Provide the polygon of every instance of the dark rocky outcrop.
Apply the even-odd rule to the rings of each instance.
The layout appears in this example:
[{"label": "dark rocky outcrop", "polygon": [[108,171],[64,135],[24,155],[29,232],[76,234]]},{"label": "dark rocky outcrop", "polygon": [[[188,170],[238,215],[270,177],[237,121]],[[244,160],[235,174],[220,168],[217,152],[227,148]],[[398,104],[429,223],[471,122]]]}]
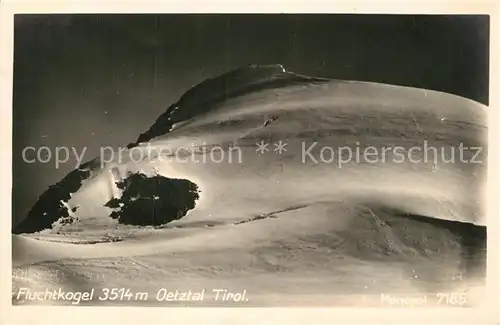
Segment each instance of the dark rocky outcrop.
[{"label": "dark rocky outcrop", "polygon": [[162,225],[185,216],[187,212],[195,207],[195,201],[199,199],[198,186],[190,181],[181,179],[171,179],[166,177],[158,176],[149,177],[140,173],[131,175],[116,185],[123,191],[121,198],[113,198],[104,205],[114,210],[109,216],[113,218],[118,219],[119,223],[133,225],[140,225],[144,226],[149,225],[155,226]]},{"label": "dark rocky outcrop", "polygon": [[41,195],[24,220],[12,230],[14,234],[27,233],[32,233],[51,228],[53,223],[61,218],[67,218],[71,215],[63,202],[68,202],[71,197],[71,194],[77,192],[80,188],[84,180],[90,176],[91,172],[86,168],[94,162],[89,162],[72,171],[56,184],[52,185]]}]

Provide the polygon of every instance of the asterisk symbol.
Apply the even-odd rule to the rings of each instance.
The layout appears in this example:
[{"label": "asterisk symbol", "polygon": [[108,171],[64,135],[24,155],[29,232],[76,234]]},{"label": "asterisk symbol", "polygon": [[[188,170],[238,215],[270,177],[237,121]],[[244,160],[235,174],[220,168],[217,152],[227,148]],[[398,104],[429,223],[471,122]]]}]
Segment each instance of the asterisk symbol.
[{"label": "asterisk symbol", "polygon": [[275,152],[281,155],[282,153],[287,151],[286,147],[287,145],[287,143],[280,140],[279,139],[278,143],[274,143],[275,148],[274,151]]},{"label": "asterisk symbol", "polygon": [[267,148],[269,144],[263,140],[258,143],[256,143],[257,147],[256,152],[260,153],[258,154],[263,154],[265,152],[269,151],[269,148]]}]

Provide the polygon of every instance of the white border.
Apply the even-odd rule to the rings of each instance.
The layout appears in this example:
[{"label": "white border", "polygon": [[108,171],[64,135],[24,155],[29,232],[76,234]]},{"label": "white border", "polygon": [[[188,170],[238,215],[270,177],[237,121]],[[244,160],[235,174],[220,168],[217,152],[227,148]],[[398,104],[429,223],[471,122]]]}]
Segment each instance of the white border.
[{"label": "white border", "polygon": [[[2,214],[0,231],[2,240],[0,247],[0,286],[1,290],[0,324],[105,324],[116,323],[121,325],[139,323],[146,324],[290,324],[375,323],[441,324],[445,323],[462,324],[500,324],[498,288],[499,255],[497,247],[499,211],[498,207],[499,197],[494,193],[500,193],[498,147],[494,140],[500,139],[498,130],[500,74],[498,62],[500,55],[498,42],[499,30],[497,1],[443,1],[439,0],[425,1],[406,0],[378,1],[332,1],[302,0],[275,1],[265,0],[239,1],[203,0],[189,1],[185,0],[171,1],[125,1],[112,0],[74,1],[0,0],[0,112],[1,133],[0,178],[2,182],[0,195]],[[437,308],[433,309],[329,308],[182,308],[126,307],[11,307],[11,214],[12,154],[11,150],[12,128],[13,18],[14,13],[345,13],[368,14],[372,13],[407,14],[490,14],[490,94],[488,178],[488,266],[486,305],[476,309]]]}]

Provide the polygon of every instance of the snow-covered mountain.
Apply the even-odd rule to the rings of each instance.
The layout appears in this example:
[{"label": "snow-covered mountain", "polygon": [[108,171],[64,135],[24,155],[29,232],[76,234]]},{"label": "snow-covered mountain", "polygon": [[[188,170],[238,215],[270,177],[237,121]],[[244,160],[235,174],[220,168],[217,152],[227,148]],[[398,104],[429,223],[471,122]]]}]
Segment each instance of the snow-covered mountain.
[{"label": "snow-covered mountain", "polygon": [[[313,78],[288,72],[280,65],[252,65],[206,81],[191,89],[132,144],[84,164],[46,191],[14,233],[34,233],[13,238],[13,264],[19,268],[53,270],[55,261],[80,277],[85,268],[107,276],[109,281],[153,292],[161,279],[167,276],[176,285],[196,277],[204,285],[212,282],[240,287],[252,282],[261,298],[280,291],[279,278],[284,288],[295,281],[312,290],[356,292],[359,284],[375,278],[387,285],[390,268],[404,270],[404,280],[394,282],[394,288],[424,288],[441,283],[446,274],[460,271],[474,273],[477,265],[484,264],[485,233],[484,204],[487,144],[487,110],[483,105],[461,97],[429,90],[365,82]],[[145,277],[133,283],[125,275],[140,270]],[[305,274],[313,274],[316,279],[332,279],[332,286],[313,282]],[[30,277],[14,277],[15,288],[30,282]],[[419,281],[409,280],[407,272],[419,272]],[[353,276],[344,272],[349,267],[357,267],[359,272]],[[82,282],[85,286],[98,285],[97,279]],[[49,278],[43,276],[37,279],[46,285]],[[359,156],[368,149],[373,154]],[[369,286],[376,291],[381,284]],[[104,266],[112,262],[114,270]],[[349,147],[353,157],[348,161]],[[150,230],[147,225],[160,226]]]}]

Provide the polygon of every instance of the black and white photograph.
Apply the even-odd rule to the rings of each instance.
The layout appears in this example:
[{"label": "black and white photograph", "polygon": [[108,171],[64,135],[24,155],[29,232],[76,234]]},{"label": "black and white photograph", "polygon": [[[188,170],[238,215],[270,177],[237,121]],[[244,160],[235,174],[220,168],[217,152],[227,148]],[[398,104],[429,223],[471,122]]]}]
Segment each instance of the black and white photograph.
[{"label": "black and white photograph", "polygon": [[12,111],[12,292],[12,306],[214,307],[370,307],[394,309],[475,308],[485,296],[487,267],[487,226],[488,114],[490,102],[490,16],[478,14],[431,15],[417,14],[180,14],[164,13],[132,14],[19,14],[14,15]]}]

